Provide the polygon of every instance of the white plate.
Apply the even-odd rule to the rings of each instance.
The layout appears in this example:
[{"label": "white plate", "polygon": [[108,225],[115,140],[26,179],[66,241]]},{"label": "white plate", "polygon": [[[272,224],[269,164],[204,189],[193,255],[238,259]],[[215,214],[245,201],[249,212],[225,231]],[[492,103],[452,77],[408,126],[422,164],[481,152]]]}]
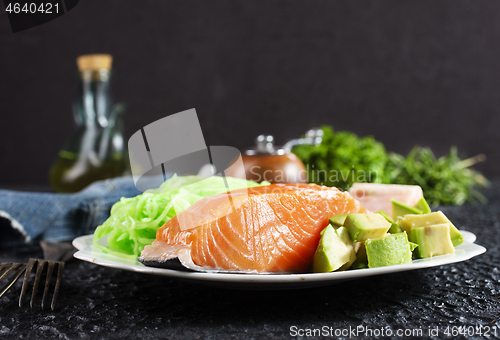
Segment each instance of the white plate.
[{"label": "white plate", "polygon": [[75,239],[72,244],[79,250],[73,255],[80,260],[91,262],[102,266],[149,274],[166,276],[192,282],[227,288],[244,289],[287,289],[304,288],[334,284],[349,280],[383,274],[400,272],[417,269],[437,266],[464,261],[486,252],[485,248],[474,243],[476,238],[474,234],[461,230],[465,242],[456,248],[456,253],[424,259],[415,260],[410,264],[405,264],[374,268],[351,270],[339,272],[298,274],[279,274],[265,275],[191,272],[149,267],[145,266],[136,260],[129,260],[110,255],[97,248],[93,247],[92,242],[93,235],[82,236]]}]

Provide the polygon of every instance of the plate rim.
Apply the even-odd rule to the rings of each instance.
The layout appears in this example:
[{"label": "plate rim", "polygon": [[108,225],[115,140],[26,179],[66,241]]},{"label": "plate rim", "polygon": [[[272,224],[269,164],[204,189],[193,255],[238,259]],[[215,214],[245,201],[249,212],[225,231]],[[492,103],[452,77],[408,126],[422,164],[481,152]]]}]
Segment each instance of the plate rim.
[{"label": "plate rim", "polygon": [[141,273],[165,276],[192,281],[199,281],[240,284],[245,283],[277,284],[306,283],[332,281],[330,282],[349,280],[364,277],[380,275],[433,267],[465,261],[482,254],[488,250],[484,247],[474,243],[476,236],[472,233],[464,230],[460,230],[464,237],[465,241],[462,245],[458,246],[454,254],[448,254],[426,259],[413,260],[412,263],[373,268],[359,269],[339,272],[321,273],[286,274],[257,274],[235,273],[212,273],[183,271],[145,266],[137,261],[129,264],[113,261],[113,257],[121,261],[127,261],[123,259],[94,248],[92,244],[93,234],[80,236],[74,239],[72,243],[79,250],[73,255],[77,259],[106,267]]}]

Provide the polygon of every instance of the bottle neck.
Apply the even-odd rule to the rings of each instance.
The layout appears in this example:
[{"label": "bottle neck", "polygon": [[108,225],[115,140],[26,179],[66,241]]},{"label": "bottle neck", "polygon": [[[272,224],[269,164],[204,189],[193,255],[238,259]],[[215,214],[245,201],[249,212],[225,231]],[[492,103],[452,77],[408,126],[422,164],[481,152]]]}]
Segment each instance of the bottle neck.
[{"label": "bottle neck", "polygon": [[76,119],[78,124],[84,124],[88,126],[95,126],[106,127],[109,123],[109,118],[112,103],[110,91],[110,80],[111,72],[106,69],[101,69],[99,70],[86,70],[80,73],[80,83],[77,101],[77,115]]},{"label": "bottle neck", "polygon": [[108,69],[101,68],[103,69],[96,70],[90,69],[84,70],[80,72],[80,78],[84,81],[100,81],[104,82],[109,81],[110,76],[112,72]]}]

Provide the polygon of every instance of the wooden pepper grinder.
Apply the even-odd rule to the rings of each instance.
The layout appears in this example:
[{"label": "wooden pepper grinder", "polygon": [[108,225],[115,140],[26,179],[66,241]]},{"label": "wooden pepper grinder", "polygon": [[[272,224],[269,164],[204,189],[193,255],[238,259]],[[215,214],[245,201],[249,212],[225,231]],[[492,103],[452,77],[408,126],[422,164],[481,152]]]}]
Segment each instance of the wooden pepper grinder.
[{"label": "wooden pepper grinder", "polygon": [[244,178],[258,182],[267,181],[274,183],[307,183],[307,173],[304,165],[300,159],[290,151],[294,145],[303,144],[321,143],[321,136],[313,136],[313,132],[317,134],[321,134],[322,130],[309,130],[305,138],[293,140],[285,144],[281,149],[274,146],[274,137],[271,135],[261,135],[256,138],[256,147],[245,151],[242,155],[242,160],[245,168],[230,167],[226,172],[226,175],[239,178]]}]

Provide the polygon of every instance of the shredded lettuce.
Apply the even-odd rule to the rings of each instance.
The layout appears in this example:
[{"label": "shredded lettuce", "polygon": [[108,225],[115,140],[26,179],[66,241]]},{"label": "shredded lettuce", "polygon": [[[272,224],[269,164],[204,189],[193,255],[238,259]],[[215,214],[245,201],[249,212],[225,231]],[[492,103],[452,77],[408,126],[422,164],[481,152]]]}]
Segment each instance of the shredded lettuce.
[{"label": "shredded lettuce", "polygon": [[110,217],[101,225],[97,227],[94,233],[93,245],[107,253],[124,258],[135,259],[139,256],[144,247],[152,243],[155,239],[157,230],[164,224],[178,213],[186,209],[199,200],[203,198],[232,190],[270,184],[266,182],[261,183],[228,177],[213,176],[205,179],[199,176],[179,176],[175,175],[163,183],[158,189],[149,190],[133,198],[122,198],[112,206]]}]

